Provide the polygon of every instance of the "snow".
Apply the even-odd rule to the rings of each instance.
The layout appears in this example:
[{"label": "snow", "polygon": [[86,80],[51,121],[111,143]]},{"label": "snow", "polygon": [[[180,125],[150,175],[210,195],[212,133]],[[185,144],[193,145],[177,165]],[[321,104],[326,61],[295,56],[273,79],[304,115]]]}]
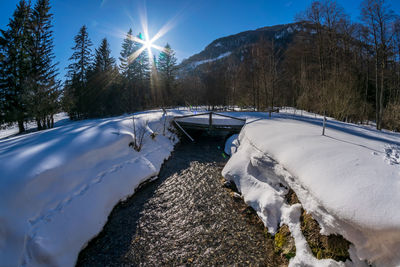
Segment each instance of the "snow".
[{"label": "snow", "polygon": [[[14,124],[8,126],[6,125],[0,126],[0,139],[12,136],[18,134],[19,131],[18,126],[15,122]],[[69,121],[69,118],[67,114],[63,112],[64,113],[59,113],[54,115],[54,125],[55,127],[63,125]],[[37,127],[36,122],[31,121],[33,122],[26,122],[25,124],[25,128],[28,132],[31,131],[36,130]]]},{"label": "snow", "polygon": [[[321,117],[304,112],[302,116],[294,115],[293,110],[282,110],[270,119],[263,113],[253,113],[242,130],[237,141],[240,145],[223,170],[223,175],[226,179],[234,181],[243,195],[245,201],[254,208],[271,233],[275,233],[281,224],[287,224],[295,240],[297,251],[296,257],[291,260],[291,266],[303,266],[307,263],[313,266],[341,266],[345,264],[331,261],[318,261],[312,255],[299,229],[298,208],[289,206],[284,199],[289,187],[293,189],[307,212],[311,213],[321,226],[321,234],[341,234],[355,246],[351,252],[353,266],[362,266],[364,258],[379,266],[398,266],[400,262],[400,197],[398,193],[400,189],[400,134],[391,132],[380,132],[369,127],[340,122],[328,119],[326,136],[321,135]],[[231,145],[236,141],[230,140]]]},{"label": "snow", "polygon": [[238,141],[238,134],[232,134],[226,141],[224,151],[227,155],[231,155],[235,153],[236,153],[237,149],[239,146],[240,145]]},{"label": "snow", "polygon": [[289,33],[292,33],[296,31],[296,32],[300,31],[304,31],[304,28],[299,26],[299,25],[296,24],[296,25],[289,26],[287,29],[288,34]]},{"label": "snow", "polygon": [[227,52],[226,52],[222,54],[215,58],[208,59],[194,62],[192,63],[192,67],[195,68],[200,65],[207,63],[216,61],[221,59],[227,57],[233,53],[229,51]]},{"label": "snow", "polygon": [[284,31],[279,32],[281,33],[276,33],[275,35],[275,39],[280,39],[286,35],[286,31],[282,30]]},{"label": "snow", "polygon": [[[321,135],[322,116],[289,108],[282,108],[270,118],[266,112],[228,112],[223,114],[248,119],[240,134],[228,138],[224,151],[231,156],[223,171],[224,178],[235,182],[245,201],[255,209],[272,235],[284,224],[288,225],[296,244],[296,256],[290,260],[290,266],[365,266],[365,259],[377,266],[396,266],[400,265],[400,173],[400,134],[387,131],[378,131],[371,127],[341,122],[328,118],[326,136]],[[162,133],[162,111],[150,111],[134,115],[137,123],[145,126],[147,120],[145,143],[141,151],[137,152],[128,146],[133,138],[132,120],[130,116],[72,122],[62,119],[54,129],[15,136],[0,140],[0,257],[2,266],[36,266],[40,265],[73,266],[79,252],[91,238],[100,232],[115,204],[131,195],[140,183],[157,176],[163,161],[170,156],[176,136],[158,134],[154,140],[149,136],[153,132]],[[301,206],[319,222],[322,234],[340,234],[352,243],[349,250],[352,261],[319,260],[314,257],[300,229],[300,214]],[[290,188],[294,191],[302,204],[289,205],[284,198]],[[218,124],[243,123],[237,120],[213,115],[213,121]],[[208,115],[180,119],[187,122],[208,123]],[[174,116],[192,114],[199,111],[168,111],[168,122]]]},{"label": "snow", "polygon": [[398,145],[387,145],[385,148],[385,158],[388,163],[392,165],[399,165],[400,163],[400,146]]},{"label": "snow", "polygon": [[154,140],[149,136],[153,132],[162,133],[163,125],[162,112],[152,111],[135,115],[137,126],[147,124],[144,146],[139,153],[128,146],[133,139],[132,121],[131,116],[125,116],[103,119],[74,122],[48,130],[0,140],[0,252],[1,266],[43,266],[73,266],[80,251],[90,239],[100,232],[115,204],[131,195],[140,183],[157,175],[164,160],[169,157],[175,142],[175,136],[169,133],[167,137],[159,133]]}]

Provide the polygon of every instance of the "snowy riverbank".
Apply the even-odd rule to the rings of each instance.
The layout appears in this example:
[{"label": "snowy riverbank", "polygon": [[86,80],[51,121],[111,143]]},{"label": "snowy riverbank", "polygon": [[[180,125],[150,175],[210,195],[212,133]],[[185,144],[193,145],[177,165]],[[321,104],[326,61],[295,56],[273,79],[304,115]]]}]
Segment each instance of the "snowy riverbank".
[{"label": "snowy riverbank", "polygon": [[291,265],[306,264],[329,266],[343,264],[329,260],[319,261],[313,257],[299,229],[299,205],[288,206],[284,198],[289,187],[294,190],[303,206],[321,225],[323,234],[339,233],[356,246],[350,250],[354,263],[357,258],[369,260],[378,266],[398,266],[400,262],[400,194],[400,135],[396,133],[376,131],[368,127],[332,121],[328,121],[327,136],[321,136],[321,119],[310,116],[292,116],[288,114],[278,114],[269,119],[257,119],[249,120],[239,137],[232,145],[227,144],[227,149],[235,152],[223,170],[224,177],[235,182],[242,193],[244,200],[256,210],[271,233],[275,233],[280,225],[287,223],[295,239],[296,247],[296,257],[291,260]]},{"label": "snowy riverbank", "polygon": [[[302,205],[321,225],[323,234],[339,233],[351,242],[350,253],[354,266],[364,266],[358,259],[367,259],[377,266],[395,266],[400,264],[400,194],[400,134],[386,131],[379,132],[369,127],[328,120],[326,136],[321,136],[321,117],[303,112],[302,116],[294,114],[294,110],[288,109],[269,118],[265,112],[230,112],[226,114],[247,119],[247,124],[237,139],[232,137],[226,149],[234,153],[222,172],[225,177],[235,181],[246,202],[254,208],[271,233],[275,233],[281,224],[287,224],[295,239],[296,256],[290,260],[291,265],[305,265],[342,266],[346,264],[329,260],[317,260],[312,254],[301,232],[299,218],[301,208],[300,204],[288,205],[285,198],[289,188],[294,190]],[[143,149],[138,153],[128,146],[133,137],[132,116],[71,122],[49,130],[22,135],[0,140],[0,265],[11,266],[19,265],[28,266],[46,265],[51,266],[73,266],[81,248],[101,230],[115,204],[129,196],[141,182],[157,175],[164,160],[169,157],[176,139],[158,134],[153,140],[150,135],[154,132],[161,133],[163,129],[162,111],[148,111],[135,116],[137,124],[143,124],[148,121]],[[173,110],[169,116],[194,114],[193,112]]]},{"label": "snowy riverbank", "polygon": [[[136,116],[137,126],[148,121],[143,148],[139,153],[128,146],[133,139],[132,116],[124,116],[113,118],[72,122],[61,127],[6,139],[0,141],[0,256],[1,266],[44,266],[73,266],[82,247],[101,230],[115,204],[129,196],[141,182],[157,175],[164,160],[168,158],[177,139],[168,132],[167,136],[162,136],[163,125],[162,112],[144,112]],[[160,133],[153,139],[149,135],[154,132]]]}]

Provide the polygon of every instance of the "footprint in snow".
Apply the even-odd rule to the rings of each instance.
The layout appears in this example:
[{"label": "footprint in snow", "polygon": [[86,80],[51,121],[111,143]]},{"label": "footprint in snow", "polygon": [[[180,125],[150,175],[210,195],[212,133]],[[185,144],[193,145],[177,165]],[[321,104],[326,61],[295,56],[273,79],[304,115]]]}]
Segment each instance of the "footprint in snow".
[{"label": "footprint in snow", "polygon": [[400,165],[400,146],[396,145],[389,145],[385,147],[385,161],[389,163],[391,165]]}]

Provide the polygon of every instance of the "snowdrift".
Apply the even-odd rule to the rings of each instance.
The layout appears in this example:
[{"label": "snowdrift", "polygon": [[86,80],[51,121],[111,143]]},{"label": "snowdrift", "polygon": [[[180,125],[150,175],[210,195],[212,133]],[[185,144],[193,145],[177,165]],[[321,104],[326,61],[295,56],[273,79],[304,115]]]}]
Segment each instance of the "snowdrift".
[{"label": "snowdrift", "polygon": [[[248,122],[237,139],[231,139],[226,145],[226,151],[234,153],[222,172],[226,179],[234,181],[248,204],[254,208],[270,232],[274,234],[280,225],[287,224],[295,240],[296,246],[296,257],[291,260],[290,266],[304,266],[308,264],[315,266],[342,266],[346,265],[363,266],[365,259],[377,266],[400,266],[400,135],[395,133],[381,132],[365,127],[333,121],[328,121],[327,136],[321,136],[320,118],[281,115],[268,119],[258,119]],[[353,262],[336,262],[332,260],[318,260],[314,258],[301,232],[299,219],[300,213],[298,204],[289,206],[284,198],[289,187],[294,190],[303,206],[320,223],[322,235],[338,233],[355,245],[350,247],[350,254]]]},{"label": "snowdrift", "polygon": [[132,118],[127,116],[107,119],[91,120],[72,123],[46,131],[29,134],[0,141],[0,266],[73,266],[80,251],[90,239],[100,232],[115,204],[131,195],[140,183],[157,175],[164,160],[168,158],[173,148],[175,137],[158,135],[153,139],[149,136],[153,132],[162,133],[163,125],[162,112],[145,112],[135,116],[136,124],[147,125],[144,145],[141,151],[137,152],[128,146],[133,139]]}]

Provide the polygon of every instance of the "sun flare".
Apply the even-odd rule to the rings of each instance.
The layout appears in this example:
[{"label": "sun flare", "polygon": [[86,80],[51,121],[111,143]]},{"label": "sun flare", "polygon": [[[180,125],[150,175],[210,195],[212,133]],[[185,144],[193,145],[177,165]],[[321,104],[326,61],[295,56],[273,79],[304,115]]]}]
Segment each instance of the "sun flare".
[{"label": "sun flare", "polygon": [[152,48],[163,52],[164,48],[160,46],[155,44],[155,42],[166,34],[170,30],[174,27],[175,19],[169,21],[161,27],[155,35],[151,39],[148,31],[147,10],[143,10],[140,15],[140,19],[142,28],[143,35],[141,32],[138,36],[130,36],[130,39],[135,42],[142,44],[142,47],[129,56],[129,61],[131,62],[135,60],[143,51],[147,51],[148,58],[150,63],[153,64],[153,57]]},{"label": "sun flare", "polygon": [[145,40],[143,45],[144,45],[145,48],[148,49],[152,47],[152,43],[151,40]]}]

